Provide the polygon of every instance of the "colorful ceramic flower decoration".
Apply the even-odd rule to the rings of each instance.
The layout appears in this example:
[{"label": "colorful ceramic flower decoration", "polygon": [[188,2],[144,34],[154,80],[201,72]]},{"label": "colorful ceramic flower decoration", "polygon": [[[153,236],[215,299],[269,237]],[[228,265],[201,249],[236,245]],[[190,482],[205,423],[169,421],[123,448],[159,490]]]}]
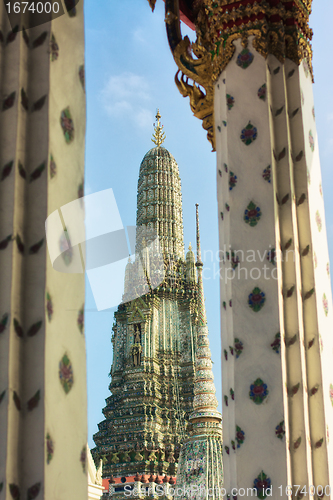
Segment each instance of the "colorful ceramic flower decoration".
[{"label": "colorful ceramic flower decoration", "polygon": [[327,262],[326,267],[327,276],[328,275],[330,275],[330,266],[329,262]]},{"label": "colorful ceramic flower decoration", "polygon": [[259,88],[258,92],[258,96],[260,100],[266,101],[266,97],[267,91],[266,83],[265,83]]},{"label": "colorful ceramic flower decoration", "polygon": [[323,305],[325,316],[329,315],[328,314],[328,302],[325,292],[323,295],[323,300],[322,298]]},{"label": "colorful ceramic flower decoration", "polygon": [[265,294],[259,287],[255,287],[249,295],[248,300],[248,304],[251,309],[255,312],[259,312],[261,310],[265,303],[266,299]]},{"label": "colorful ceramic flower decoration", "polygon": [[319,212],[317,209],[315,216],[315,218],[319,233],[322,229],[322,220]]},{"label": "colorful ceramic flower decoration", "polygon": [[313,255],[314,267],[316,270],[318,263],[317,257],[315,251]]},{"label": "colorful ceramic flower decoration", "polygon": [[314,150],[314,146],[315,146],[314,142],[314,138],[311,130],[310,129],[309,136],[309,142],[312,153]]},{"label": "colorful ceramic flower decoration", "polygon": [[265,499],[267,496],[267,489],[271,487],[271,480],[262,470],[261,472],[258,476],[254,481],[254,487],[257,491],[257,497],[261,500]]},{"label": "colorful ceramic flower decoration", "polygon": [[244,69],[248,68],[253,61],[254,57],[252,53],[250,52],[248,48],[244,48],[240,53],[237,58],[236,64],[241,68]]},{"label": "colorful ceramic flower decoration", "polygon": [[52,33],[50,41],[50,57],[52,62],[57,60],[59,56],[59,47],[56,41],[54,34]]},{"label": "colorful ceramic flower decoration", "polygon": [[74,126],[69,107],[68,107],[62,111],[61,114],[60,120],[61,126],[63,130],[64,136],[67,144],[70,144],[74,139]]},{"label": "colorful ceramic flower decoration", "polygon": [[313,106],[312,110],[312,114],[315,121],[315,109]]},{"label": "colorful ceramic flower decoration", "polygon": [[236,186],[237,182],[237,177],[231,170],[229,173],[229,189],[230,191]]},{"label": "colorful ceramic flower decoration", "polygon": [[86,446],[84,446],[81,451],[80,456],[80,460],[84,474],[86,471]]},{"label": "colorful ceramic flower decoration", "polygon": [[240,448],[241,444],[243,444],[243,443],[245,439],[245,434],[243,430],[238,426],[236,424],[236,434],[237,448]]},{"label": "colorful ceramic flower decoration", "polygon": [[72,387],[74,382],[73,371],[72,365],[69,358],[68,358],[67,354],[65,354],[59,363],[59,378],[62,386],[66,394],[68,394]]},{"label": "colorful ceramic flower decoration", "polygon": [[279,332],[275,335],[274,340],[271,344],[271,347],[275,353],[279,354],[280,352],[281,343],[280,332]]},{"label": "colorful ceramic flower decoration", "polygon": [[47,463],[48,465],[51,461],[53,457],[54,451],[54,444],[52,439],[49,433],[47,433],[46,438],[46,453]]},{"label": "colorful ceramic flower decoration", "polygon": [[305,102],[304,94],[302,90],[301,93],[301,102],[303,106]]},{"label": "colorful ceramic flower decoration", "polygon": [[76,15],[76,5],[78,2],[78,0],[63,0],[65,1],[65,5],[69,15],[69,17],[75,17]]},{"label": "colorful ceramic flower decoration", "polygon": [[256,404],[258,405],[263,403],[264,399],[267,397],[269,392],[267,386],[263,381],[261,378],[257,378],[254,382],[250,387],[249,396],[252,401]]},{"label": "colorful ceramic flower decoration", "polygon": [[234,345],[235,352],[236,356],[236,359],[239,358],[239,357],[243,351],[244,345],[243,347],[243,342],[238,339],[240,338],[235,338]]},{"label": "colorful ceramic flower decoration", "polygon": [[65,229],[60,238],[59,242],[59,246],[63,260],[68,267],[71,264],[73,256],[73,249],[71,245],[67,229]]},{"label": "colorful ceramic flower decoration", "polygon": [[333,384],[330,384],[329,394],[332,405],[333,407]]},{"label": "colorful ceramic flower decoration", "polygon": [[226,99],[228,110],[231,110],[235,103],[235,101],[234,97],[229,94],[227,94],[226,97]]},{"label": "colorful ceramic flower decoration", "polygon": [[80,331],[80,333],[83,333],[84,329],[84,307],[82,307],[79,311],[77,321],[78,327]]},{"label": "colorful ceramic flower decoration", "polygon": [[83,182],[79,184],[78,189],[78,198],[82,198],[84,195],[84,186]]},{"label": "colorful ceramic flower decoration", "polygon": [[79,68],[79,79],[82,86],[83,90],[85,90],[85,69],[84,65],[81,65]]},{"label": "colorful ceramic flower decoration", "polygon": [[235,270],[239,264],[240,262],[239,256],[234,254],[236,253],[233,250],[231,253],[231,266],[233,270]]},{"label": "colorful ceramic flower decoration", "polygon": [[5,329],[8,322],[9,314],[7,313],[5,313],[2,317],[0,321],[0,333],[3,333]]},{"label": "colorful ceramic flower decoration", "polygon": [[276,437],[282,440],[285,434],[285,426],[284,421],[282,421],[276,426],[275,431]]},{"label": "colorful ceramic flower decoration", "polygon": [[265,168],[262,175],[263,179],[269,183],[271,183],[271,165],[269,165],[269,166]]},{"label": "colorful ceramic flower decoration", "polygon": [[274,247],[267,252],[267,259],[272,265],[276,265],[276,251]]},{"label": "colorful ceramic flower decoration", "polygon": [[262,215],[260,207],[258,207],[252,200],[247,207],[244,213],[244,221],[252,227],[256,226],[258,223]]},{"label": "colorful ceramic flower decoration", "polygon": [[50,175],[51,179],[55,177],[57,171],[57,167],[53,157],[51,153],[50,158]]},{"label": "colorful ceramic flower decoration", "polygon": [[249,122],[247,126],[241,131],[241,135],[240,137],[243,143],[248,146],[249,145],[256,140],[258,134],[257,132],[257,128],[250,123],[252,122]]}]

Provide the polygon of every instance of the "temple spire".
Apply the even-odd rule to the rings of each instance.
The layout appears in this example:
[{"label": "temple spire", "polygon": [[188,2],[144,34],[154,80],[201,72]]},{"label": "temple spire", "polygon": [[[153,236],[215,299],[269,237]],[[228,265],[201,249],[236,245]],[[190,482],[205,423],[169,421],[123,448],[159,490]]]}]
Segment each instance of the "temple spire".
[{"label": "temple spire", "polygon": [[199,219],[198,204],[196,204],[196,232],[197,254],[197,260],[196,264],[198,275],[198,326],[205,326],[207,322],[206,315],[204,299],[204,295],[202,273],[203,263],[201,259],[200,231],[199,226]]},{"label": "temple spire", "polygon": [[156,118],[157,122],[156,126],[154,123],[154,129],[153,138],[151,139],[154,144],[159,147],[164,141],[166,137],[164,132],[163,129],[163,125],[160,124],[160,120],[161,116],[158,108],[157,111]]}]

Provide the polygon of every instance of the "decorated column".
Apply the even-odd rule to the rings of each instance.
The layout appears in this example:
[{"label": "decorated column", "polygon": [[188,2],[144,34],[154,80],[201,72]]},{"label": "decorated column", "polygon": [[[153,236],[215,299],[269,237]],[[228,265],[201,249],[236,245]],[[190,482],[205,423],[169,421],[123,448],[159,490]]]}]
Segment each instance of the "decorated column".
[{"label": "decorated column", "polygon": [[17,14],[10,25],[3,1],[0,5],[0,92],[0,267],[0,495],[1,499],[87,498],[87,470],[86,459],[87,427],[85,348],[83,324],[84,290],[84,274],[73,274],[73,249],[70,244],[71,232],[66,226],[63,211],[58,233],[54,235],[64,273],[53,269],[48,253],[45,236],[45,222],[48,216],[83,195],[85,115],[83,3],[66,0],[62,16],[57,18],[29,28],[29,18]]},{"label": "decorated column", "polygon": [[[292,492],[299,497],[316,493],[320,498],[328,495],[333,472],[332,444],[329,440],[329,430],[333,423],[331,363],[332,344],[331,291],[319,158],[312,93],[311,31],[308,23],[312,0],[231,1],[227,0],[194,2],[183,0],[180,5],[188,20],[196,26],[197,39],[195,43],[181,37],[179,22],[180,14],[178,0],[166,0],[166,25],[170,46],[179,68],[175,81],[183,96],[190,98],[191,110],[201,120],[217,156],[217,185],[221,264],[221,316],[224,437],[224,474],[227,493],[235,497],[239,488],[256,488],[259,497],[263,498],[272,491],[272,499],[292,494],[286,485],[301,485]],[[233,450],[233,444],[241,430],[242,442]]]}]

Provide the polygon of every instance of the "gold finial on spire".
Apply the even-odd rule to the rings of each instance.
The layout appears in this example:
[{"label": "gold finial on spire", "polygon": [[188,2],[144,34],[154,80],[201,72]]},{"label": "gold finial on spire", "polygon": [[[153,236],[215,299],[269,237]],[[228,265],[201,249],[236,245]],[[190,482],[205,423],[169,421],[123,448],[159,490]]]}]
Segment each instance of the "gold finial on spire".
[{"label": "gold finial on spire", "polygon": [[154,123],[154,129],[153,138],[151,139],[154,144],[159,147],[164,141],[166,137],[164,131],[162,130],[163,128],[163,124],[161,127],[160,120],[161,116],[158,108],[157,111],[156,118],[157,122],[156,126]]}]

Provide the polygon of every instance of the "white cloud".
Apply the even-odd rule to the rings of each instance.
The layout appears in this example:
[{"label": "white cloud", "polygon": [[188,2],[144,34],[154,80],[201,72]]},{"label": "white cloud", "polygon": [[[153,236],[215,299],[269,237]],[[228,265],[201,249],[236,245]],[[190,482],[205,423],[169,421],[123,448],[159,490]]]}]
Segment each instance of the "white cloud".
[{"label": "white cloud", "polygon": [[133,33],[133,38],[134,42],[135,42],[143,44],[147,44],[147,40],[144,35],[144,30],[141,28],[137,28]]},{"label": "white cloud", "polygon": [[147,107],[150,101],[150,88],[149,84],[145,78],[139,75],[129,72],[123,72],[123,73],[111,76],[101,92],[101,100],[108,114],[113,118],[119,118],[124,117],[127,121],[130,119],[140,127],[145,128],[152,125],[154,120],[151,106]]}]

